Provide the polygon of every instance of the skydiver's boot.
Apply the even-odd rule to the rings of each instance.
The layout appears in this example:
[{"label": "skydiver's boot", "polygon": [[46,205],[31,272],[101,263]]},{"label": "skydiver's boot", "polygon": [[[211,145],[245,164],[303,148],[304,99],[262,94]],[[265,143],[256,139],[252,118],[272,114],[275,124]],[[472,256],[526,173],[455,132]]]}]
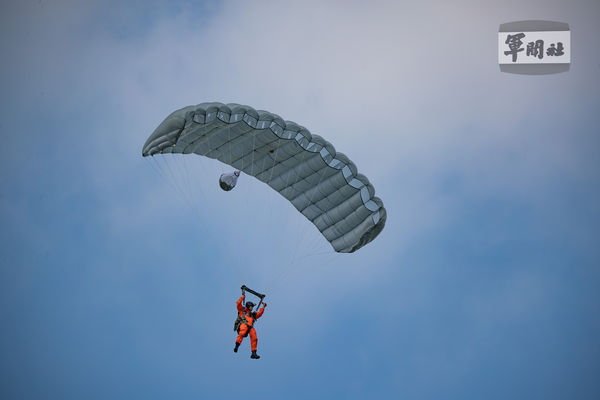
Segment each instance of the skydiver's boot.
[{"label": "skydiver's boot", "polygon": [[233,351],[237,353],[238,351],[238,349],[240,345],[241,344],[237,342],[236,341],[235,346]]},{"label": "skydiver's boot", "polygon": [[259,354],[258,356],[255,349],[254,351],[253,349],[252,354],[250,358],[254,359],[258,359],[260,358]]}]

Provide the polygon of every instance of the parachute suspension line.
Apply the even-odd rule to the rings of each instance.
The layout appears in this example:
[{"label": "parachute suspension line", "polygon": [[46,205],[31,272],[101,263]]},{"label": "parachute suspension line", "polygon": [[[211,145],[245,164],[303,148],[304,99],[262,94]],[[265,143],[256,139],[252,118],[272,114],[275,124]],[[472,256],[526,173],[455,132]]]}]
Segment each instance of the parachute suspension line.
[{"label": "parachute suspension line", "polygon": [[[257,217],[259,221],[268,221],[270,222],[268,226],[272,227],[271,232],[274,236],[274,243],[280,248],[281,243],[285,241],[285,235],[274,235],[274,228],[277,224],[276,216],[269,207],[261,207],[256,211],[261,215]],[[274,168],[276,164],[279,147],[282,139],[278,138],[276,147],[273,158],[273,162],[270,168],[270,175],[269,180],[265,182],[268,186],[273,175]],[[257,175],[263,174],[266,170],[265,166],[268,166],[268,159],[271,154],[271,151],[265,153],[265,155],[262,159],[262,163],[260,167],[258,165]],[[256,133],[253,138],[253,158],[252,169],[254,169],[254,155],[257,154],[256,149]]]},{"label": "parachute suspension line", "polygon": [[[230,161],[228,165],[231,166],[237,170],[239,168],[233,167],[233,149],[234,147],[231,143],[231,127],[228,125],[226,126],[228,139],[227,145],[229,154]],[[236,260],[235,263],[238,266],[242,265],[243,255],[239,249],[235,251],[234,250],[232,258]],[[217,149],[216,144],[214,148],[211,143],[211,139],[213,135],[209,134],[208,141],[209,148],[208,151],[201,155],[208,158],[208,154]],[[243,148],[241,154],[242,166],[240,171],[244,171],[244,155]],[[226,200],[230,201],[231,196],[225,196]],[[235,266],[233,266],[234,271],[237,271]],[[236,145],[240,147],[240,144]]]},{"label": "parachute suspension line", "polygon": [[[227,165],[233,166],[233,149],[234,147],[232,143],[231,134],[231,126],[227,125],[228,144],[229,152],[229,164]],[[237,271],[237,267],[242,265],[242,253],[237,247],[234,248],[238,249],[234,252],[233,258],[235,259],[234,271]],[[244,154],[242,149],[241,155],[242,163],[242,167],[240,171],[243,171],[244,165]],[[245,299],[242,304],[245,306]],[[234,167],[236,170],[238,169]]]},{"label": "parachute suspension line", "polygon": [[[291,263],[285,268],[273,279],[269,283],[268,288],[271,293],[276,293],[295,272],[299,270],[298,266],[302,266],[302,271],[307,274],[313,271],[317,268],[321,268],[329,266],[335,261],[338,256],[336,252],[330,248],[324,251],[318,252],[312,252],[308,254],[300,255],[296,253]],[[305,237],[308,226],[307,224],[303,229],[303,237]],[[312,241],[319,240],[321,239],[318,237],[313,237]],[[308,248],[312,248],[309,243]],[[310,260],[312,262],[305,262]]]},{"label": "parachute suspension line", "polygon": [[202,213],[200,208],[201,200],[207,200],[207,197],[204,192],[202,188],[203,185],[193,178],[193,174],[190,172],[192,168],[188,164],[188,157],[180,157],[182,164],[184,172],[184,176],[187,190],[191,198],[192,204],[194,205],[194,209],[200,220]]},{"label": "parachute suspension line", "polygon": [[301,250],[304,246],[306,240],[305,240],[307,233],[307,232],[310,227],[311,222],[307,223],[304,223],[303,226],[300,231],[298,240],[295,241],[295,244],[292,255],[293,265],[297,262]]},{"label": "parachute suspension line", "polygon": [[[286,267],[282,268],[278,275],[273,278],[266,286],[270,291],[274,284],[282,280],[282,278],[292,270],[295,264],[295,255],[297,252],[299,244],[299,240],[293,240],[294,244],[294,248],[292,250],[292,255]],[[295,180],[292,184],[292,186],[296,184],[300,177],[296,167],[295,176]],[[290,182],[290,177],[294,174],[289,174],[286,179],[285,187],[290,187],[289,180]],[[299,164],[300,165],[305,162],[307,152],[302,152],[302,159]],[[286,223],[283,229],[287,229],[290,223],[290,218],[286,218]]]},{"label": "parachute suspension line", "polygon": [[280,286],[285,279],[285,277],[289,275],[295,268],[295,259],[283,269],[275,276],[270,280],[266,286],[265,292],[267,292],[272,293],[276,288]]},{"label": "parachute suspension line", "polygon": [[192,187],[186,182],[189,175],[185,169],[182,161],[183,155],[178,155],[172,154],[173,166],[178,170],[174,171],[177,174],[179,183],[185,196],[186,200],[190,207],[193,213],[197,214],[198,217],[202,216],[199,211],[197,203],[194,197]]},{"label": "parachute suspension line", "polygon": [[[307,255],[299,259],[299,261],[304,259],[305,260],[311,257],[318,257],[318,259],[312,262],[306,263],[303,267],[303,272],[309,276],[315,269],[320,268],[327,268],[336,260],[335,251],[330,250],[322,253]],[[286,274],[283,278],[281,283],[283,283],[290,278],[291,274]]]},{"label": "parachute suspension line", "polygon": [[167,174],[168,175],[167,180],[175,190],[184,200],[185,202],[186,197],[181,187],[179,186],[177,176],[174,174],[170,164],[166,158],[164,154],[163,153],[163,157],[159,157]]},{"label": "parachute suspension line", "polygon": [[[165,157],[159,157],[158,159],[151,155],[151,161],[150,162],[158,173],[162,180],[166,181],[166,182],[188,205],[192,210],[192,211],[196,211],[193,206],[186,197],[185,193],[178,183],[176,178],[173,173],[168,162],[166,161]],[[164,166],[161,166],[161,161],[158,160],[161,159]]]},{"label": "parachute suspension line", "polygon": [[336,252],[332,250],[330,246],[328,244],[324,243],[323,242],[321,235],[316,235],[311,238],[309,244],[305,247],[315,250],[309,254],[303,257],[308,257],[312,255],[313,254],[323,254],[329,252],[331,252],[331,254],[336,254]]},{"label": "parachute suspension line", "polygon": [[161,166],[159,162],[154,156],[150,156],[150,158],[148,161],[154,170],[156,171],[162,181],[163,180],[169,186],[176,191],[178,190],[177,188],[169,178],[167,175],[167,172],[164,167]]},{"label": "parachute suspension line", "polygon": [[172,154],[172,158],[174,166],[174,169],[178,169],[174,172],[178,175],[178,180],[189,202],[192,204],[194,203],[193,199],[193,195],[190,188],[191,187],[188,183],[189,180],[187,172],[183,166],[182,158],[186,158],[174,155],[176,154]]},{"label": "parachute suspension line", "polygon": [[[171,153],[171,162],[166,161],[167,157],[163,157],[170,170],[173,177],[173,182],[176,184],[183,199],[190,209],[198,218],[200,220],[202,219],[200,210],[198,204],[195,200],[191,186],[186,184],[186,173],[185,173],[180,160],[185,157],[180,157],[173,153]],[[171,164],[173,164],[173,169],[171,169]],[[175,171],[176,168],[179,171]]]},{"label": "parachute suspension line", "polygon": [[[304,224],[297,240],[293,240],[294,246],[291,253],[291,257],[289,262],[287,266],[270,282],[268,286],[270,290],[277,284],[283,282],[284,278],[290,274],[295,268],[298,260],[298,255],[301,244],[305,241],[301,239],[306,236],[306,231],[310,225],[308,224]],[[296,169],[294,182],[290,185],[290,177],[294,174],[290,174],[286,179],[285,187],[291,187],[299,181],[301,177],[298,171],[298,168],[294,168]],[[310,152],[306,151],[302,151],[302,159],[298,165],[302,165],[306,160],[307,154]],[[289,224],[290,220],[288,217],[286,220],[288,223],[286,226]]]},{"label": "parachute suspension line", "polygon": [[[229,165],[233,167],[233,150],[234,146],[231,139],[231,127],[227,124],[228,143],[229,151]],[[242,252],[236,247],[237,250],[234,253],[232,258],[235,260],[234,271],[237,271],[236,267],[242,265]],[[243,172],[243,165],[244,155],[242,150],[242,170]],[[245,306],[245,300],[244,303]]]},{"label": "parachute suspension line", "polygon": [[[301,248],[310,249],[318,245],[322,245],[322,237],[313,237],[309,239],[308,244],[305,239],[310,225],[305,223],[301,230],[301,231],[299,240],[295,240],[295,245],[292,253],[292,257],[289,265],[274,279],[269,283],[268,287],[270,291],[273,291],[273,287],[283,283],[287,278],[296,268],[295,268],[299,262],[307,258],[319,255],[331,255],[336,253],[332,250],[329,250],[321,252],[310,252],[307,254],[301,254]],[[319,187],[329,169],[325,166],[320,176],[319,181],[315,187]],[[315,205],[314,200],[317,193],[316,190],[311,196],[308,203]],[[297,183],[299,179],[299,175],[297,172],[296,176],[296,180],[293,184]],[[306,153],[304,151],[302,163],[305,161]],[[329,262],[330,263],[333,261],[333,257]],[[313,224],[311,220],[309,224]],[[307,246],[303,246],[306,242]],[[287,181],[285,186],[288,186]]]},{"label": "parachute suspension line", "polygon": [[327,251],[318,252],[317,254],[317,252],[305,255],[301,257],[299,257],[299,260],[302,260],[313,257],[317,257],[325,255],[334,255],[337,253],[333,250],[325,250]]},{"label": "parachute suspension line", "polygon": [[[197,187],[202,198],[202,200],[208,200],[202,184],[198,178],[199,174],[195,175],[189,171],[193,172],[194,168],[190,167],[189,163],[191,160],[187,157],[183,157],[185,167],[188,174],[188,180],[191,186],[189,186],[195,188]],[[197,158],[198,165],[202,168],[203,164],[202,159]]]},{"label": "parachute suspension line", "polygon": [[[178,162],[180,168],[183,172],[182,176],[184,180],[184,184],[189,188],[195,188],[195,184],[194,184],[192,176],[190,172],[190,168],[188,165],[188,161],[187,161],[189,157],[187,157],[183,156],[178,158],[182,162]],[[196,193],[196,191],[195,190],[191,190],[191,194],[195,199],[194,193]]]},{"label": "parachute suspension line", "polygon": [[148,160],[148,161],[152,167],[163,180],[168,182],[168,180],[164,172],[161,168],[154,156],[153,155],[149,157],[145,157],[144,159]]},{"label": "parachute suspension line", "polygon": [[[272,180],[275,167],[277,165],[277,161],[279,149],[282,140],[280,137],[277,139],[277,143],[273,158],[273,162],[270,169],[269,179],[265,182],[269,187]],[[262,207],[263,212],[268,212],[265,217],[269,218],[270,222],[269,226],[273,227],[278,225],[277,223],[279,221],[272,212],[267,211],[266,207]],[[286,242],[286,235],[277,234],[279,235],[274,235],[274,238],[277,248],[282,248],[282,244]],[[284,229],[284,233],[288,226],[282,227],[284,226],[279,225],[279,227]],[[264,165],[266,161],[267,157],[265,157],[263,164],[263,172],[264,170]],[[286,222],[290,219],[286,218]]]},{"label": "parachute suspension line", "polygon": [[286,281],[298,270],[297,265],[300,265],[300,261],[308,259],[312,257],[318,257],[318,259],[313,262],[308,263],[302,267],[302,271],[306,274],[310,275],[316,268],[321,268],[329,266],[336,260],[336,252],[333,250],[328,250],[323,252],[310,254],[297,258],[294,261],[289,267],[284,269],[273,279],[264,287],[266,287],[265,291],[272,294],[278,292]]},{"label": "parachute suspension line", "polygon": [[[262,164],[260,168],[256,175],[263,175],[267,169],[269,161],[268,158],[272,157],[273,162],[270,168],[270,176],[268,180],[263,183],[269,185],[272,178],[274,169],[277,162],[278,151],[279,149],[279,145],[282,139],[278,137],[277,141],[277,145],[273,156],[271,155],[274,150],[269,150],[262,159]],[[277,226],[278,220],[273,212],[273,210],[268,207],[260,207],[258,212],[260,213],[259,221],[268,221],[271,223],[267,226],[273,227]],[[285,239],[285,235],[274,235],[272,243],[277,245],[277,248]],[[274,233],[273,228],[270,232]]]}]

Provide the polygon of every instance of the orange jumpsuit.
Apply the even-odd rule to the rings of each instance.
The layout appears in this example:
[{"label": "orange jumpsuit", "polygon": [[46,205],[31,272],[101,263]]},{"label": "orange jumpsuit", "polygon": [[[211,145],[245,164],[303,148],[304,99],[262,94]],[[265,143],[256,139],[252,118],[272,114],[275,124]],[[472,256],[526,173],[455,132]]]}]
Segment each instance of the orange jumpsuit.
[{"label": "orange jumpsuit", "polygon": [[[253,326],[254,320],[253,316],[249,314],[244,314],[245,309],[242,303],[244,298],[242,295],[237,302],[237,308],[239,316],[246,319],[247,323],[241,323],[239,329],[239,334],[236,340],[236,343],[241,344],[243,339],[248,332],[251,342],[251,350],[256,352],[257,348],[257,341],[258,343],[256,332]],[[263,314],[265,309],[264,306],[256,313],[256,319],[260,318]]]}]

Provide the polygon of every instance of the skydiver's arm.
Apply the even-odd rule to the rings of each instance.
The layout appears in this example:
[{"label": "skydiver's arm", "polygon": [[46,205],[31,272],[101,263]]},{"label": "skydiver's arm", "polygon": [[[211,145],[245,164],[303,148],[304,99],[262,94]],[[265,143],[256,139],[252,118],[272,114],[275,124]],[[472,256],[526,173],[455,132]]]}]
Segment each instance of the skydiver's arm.
[{"label": "skydiver's arm", "polygon": [[260,318],[263,314],[265,310],[266,304],[266,302],[261,309],[256,313],[256,319]]},{"label": "skydiver's arm", "polygon": [[238,300],[236,304],[237,308],[237,309],[239,312],[243,312],[243,307],[242,303],[245,296],[241,296]]}]

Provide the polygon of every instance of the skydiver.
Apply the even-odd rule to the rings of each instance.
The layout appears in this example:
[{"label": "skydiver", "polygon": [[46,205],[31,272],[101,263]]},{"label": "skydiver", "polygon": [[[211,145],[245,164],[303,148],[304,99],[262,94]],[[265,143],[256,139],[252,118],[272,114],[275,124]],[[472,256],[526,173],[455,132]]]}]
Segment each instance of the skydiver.
[{"label": "skydiver", "polygon": [[237,353],[238,349],[241,344],[244,337],[250,335],[252,356],[250,357],[253,359],[258,359],[261,357],[257,353],[257,337],[256,332],[253,326],[255,320],[256,320],[262,316],[266,308],[267,304],[263,302],[263,307],[257,312],[253,312],[252,310],[255,304],[249,301],[244,307],[242,303],[245,298],[245,291],[242,289],[242,295],[237,302],[238,318],[242,320],[237,330],[238,336],[235,343],[234,352]]}]

